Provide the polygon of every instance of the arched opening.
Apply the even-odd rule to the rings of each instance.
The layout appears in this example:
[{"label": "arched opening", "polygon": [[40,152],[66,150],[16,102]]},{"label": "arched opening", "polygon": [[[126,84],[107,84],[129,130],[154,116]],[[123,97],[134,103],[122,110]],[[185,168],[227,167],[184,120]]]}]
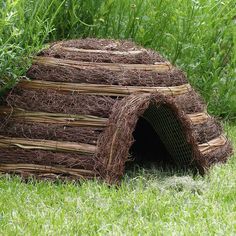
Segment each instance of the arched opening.
[{"label": "arched opening", "polygon": [[136,165],[144,167],[149,167],[155,165],[164,167],[167,164],[171,164],[171,157],[163,142],[162,141],[149,122],[142,117],[140,117],[138,121],[135,129],[133,133],[134,140],[135,140],[129,151],[130,154],[132,158],[131,161],[127,162],[127,168],[132,168],[133,165]]},{"label": "arched opening", "polygon": [[109,119],[108,125],[104,132],[100,137],[98,143],[98,148],[99,174],[105,178],[108,183],[114,183],[121,179],[128,167],[132,166],[132,164],[144,165],[169,166],[184,168],[193,166],[197,163],[194,163],[199,156],[199,150],[196,148],[197,144],[191,133],[191,122],[187,116],[177,105],[172,98],[167,97],[161,94],[135,94],[123,99],[114,106],[112,114]]},{"label": "arched opening", "polygon": [[153,167],[169,168],[182,166],[182,168],[187,165],[191,162],[192,154],[192,148],[186,139],[182,126],[180,122],[172,110],[166,105],[162,104],[158,105],[150,104],[144,113],[138,120],[132,135],[135,141],[130,148],[129,152],[131,157],[130,161],[126,162],[126,169],[130,169],[134,166],[138,166],[146,168]]}]

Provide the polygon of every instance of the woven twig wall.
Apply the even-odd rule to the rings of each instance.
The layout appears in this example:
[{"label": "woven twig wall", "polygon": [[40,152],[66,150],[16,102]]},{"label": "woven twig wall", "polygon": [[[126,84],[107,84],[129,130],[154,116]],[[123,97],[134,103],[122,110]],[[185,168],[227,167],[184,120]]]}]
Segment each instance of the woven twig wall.
[{"label": "woven twig wall", "polygon": [[[157,133],[162,133],[159,138],[171,141],[165,141],[165,146],[170,148],[171,157],[177,164],[196,167],[203,172],[213,164],[219,162],[225,162],[232,153],[232,146],[223,134],[221,126],[215,119],[207,114],[205,105],[200,97],[189,84],[184,73],[180,70],[174,67],[157,53],[140,47],[128,41],[84,39],[60,42],[53,44],[35,57],[33,64],[26,74],[27,78],[22,78],[15,88],[4,98],[0,108],[0,118],[1,122],[0,133],[0,171],[20,174],[27,177],[32,175],[42,178],[71,178],[75,179],[101,177],[112,183],[119,181],[124,172],[125,164],[131,155],[130,149],[135,140],[133,133],[140,117],[144,117],[153,127]],[[158,122],[162,119],[167,120],[174,120],[178,128],[178,132],[182,134],[182,144],[172,142],[175,138],[171,124],[168,131],[159,128],[164,124]],[[178,161],[174,153],[180,153],[181,150],[189,150],[188,159],[184,162]],[[157,114],[163,114],[163,117],[155,118]],[[169,122],[163,126],[168,126]]]}]

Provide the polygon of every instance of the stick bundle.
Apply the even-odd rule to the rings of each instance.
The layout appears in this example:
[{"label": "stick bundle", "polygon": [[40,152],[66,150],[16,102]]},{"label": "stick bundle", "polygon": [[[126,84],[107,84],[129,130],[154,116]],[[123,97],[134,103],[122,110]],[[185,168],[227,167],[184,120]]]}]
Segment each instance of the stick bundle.
[{"label": "stick bundle", "polygon": [[125,96],[129,95],[133,93],[153,93],[157,92],[158,93],[162,93],[166,95],[175,96],[181,95],[191,91],[191,86],[188,84],[178,86],[168,87],[144,87],[124,86],[108,85],[86,84],[65,83],[59,82],[52,82],[35,80],[31,81],[23,80],[19,84],[20,88],[31,89],[49,89],[56,90],[64,92],[73,92],[89,94],[108,96]]},{"label": "stick bundle", "polygon": [[35,63],[52,66],[65,67],[69,67],[81,69],[82,68],[88,67],[88,69],[92,69],[96,68],[103,69],[107,69],[111,71],[121,71],[126,69],[133,70],[152,71],[159,72],[163,72],[171,70],[172,66],[168,63],[164,63],[160,62],[153,65],[137,64],[130,64],[102,63],[82,62],[75,61],[63,59],[59,59],[43,57],[36,57],[34,60]]},{"label": "stick bundle", "polygon": [[23,149],[31,149],[50,150],[55,151],[72,152],[87,153],[91,154],[95,153],[96,149],[96,146],[80,143],[67,142],[63,142],[44,140],[32,140],[34,139],[29,140],[25,139],[17,138],[6,137],[0,136],[0,147],[3,148],[10,148],[19,147]]}]

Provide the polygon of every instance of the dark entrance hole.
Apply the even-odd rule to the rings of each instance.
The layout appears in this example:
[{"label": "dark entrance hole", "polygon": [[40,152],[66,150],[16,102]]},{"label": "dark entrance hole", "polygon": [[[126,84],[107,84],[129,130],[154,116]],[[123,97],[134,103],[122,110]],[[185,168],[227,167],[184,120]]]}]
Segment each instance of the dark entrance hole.
[{"label": "dark entrance hole", "polygon": [[133,138],[134,136],[135,141],[131,147],[130,149],[130,153],[132,161],[127,163],[127,168],[132,168],[132,166],[139,165],[137,166],[148,168],[154,166],[165,167],[168,165],[173,165],[172,161],[171,160],[171,156],[165,146],[156,132],[148,121],[147,121],[142,117],[140,117],[138,121],[135,129],[133,133]]},{"label": "dark entrance hole", "polygon": [[175,113],[166,105],[162,105],[150,104],[149,107],[139,119],[134,130],[133,135],[135,141],[131,147],[129,152],[131,156],[131,161],[127,163],[126,167],[130,168],[137,165],[146,168],[150,167],[173,168],[184,168],[190,165],[192,157],[192,149],[191,145],[187,142],[185,133],[184,132],[180,120],[177,118]]}]

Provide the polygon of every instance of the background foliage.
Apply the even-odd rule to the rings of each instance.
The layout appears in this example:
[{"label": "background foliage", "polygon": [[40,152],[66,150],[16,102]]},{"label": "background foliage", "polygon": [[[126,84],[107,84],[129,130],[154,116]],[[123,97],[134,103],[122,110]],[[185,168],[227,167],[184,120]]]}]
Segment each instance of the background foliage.
[{"label": "background foliage", "polygon": [[125,39],[131,39],[146,47],[152,48],[158,51],[172,62],[182,68],[187,74],[192,85],[199,90],[209,104],[209,111],[214,114],[232,119],[236,118],[236,7],[236,0],[179,0],[175,1],[169,0],[95,0],[0,0],[0,81],[2,90],[11,87],[20,75],[23,75],[30,64],[30,56],[41,49],[45,43],[57,40],[85,37],[91,37]]}]

